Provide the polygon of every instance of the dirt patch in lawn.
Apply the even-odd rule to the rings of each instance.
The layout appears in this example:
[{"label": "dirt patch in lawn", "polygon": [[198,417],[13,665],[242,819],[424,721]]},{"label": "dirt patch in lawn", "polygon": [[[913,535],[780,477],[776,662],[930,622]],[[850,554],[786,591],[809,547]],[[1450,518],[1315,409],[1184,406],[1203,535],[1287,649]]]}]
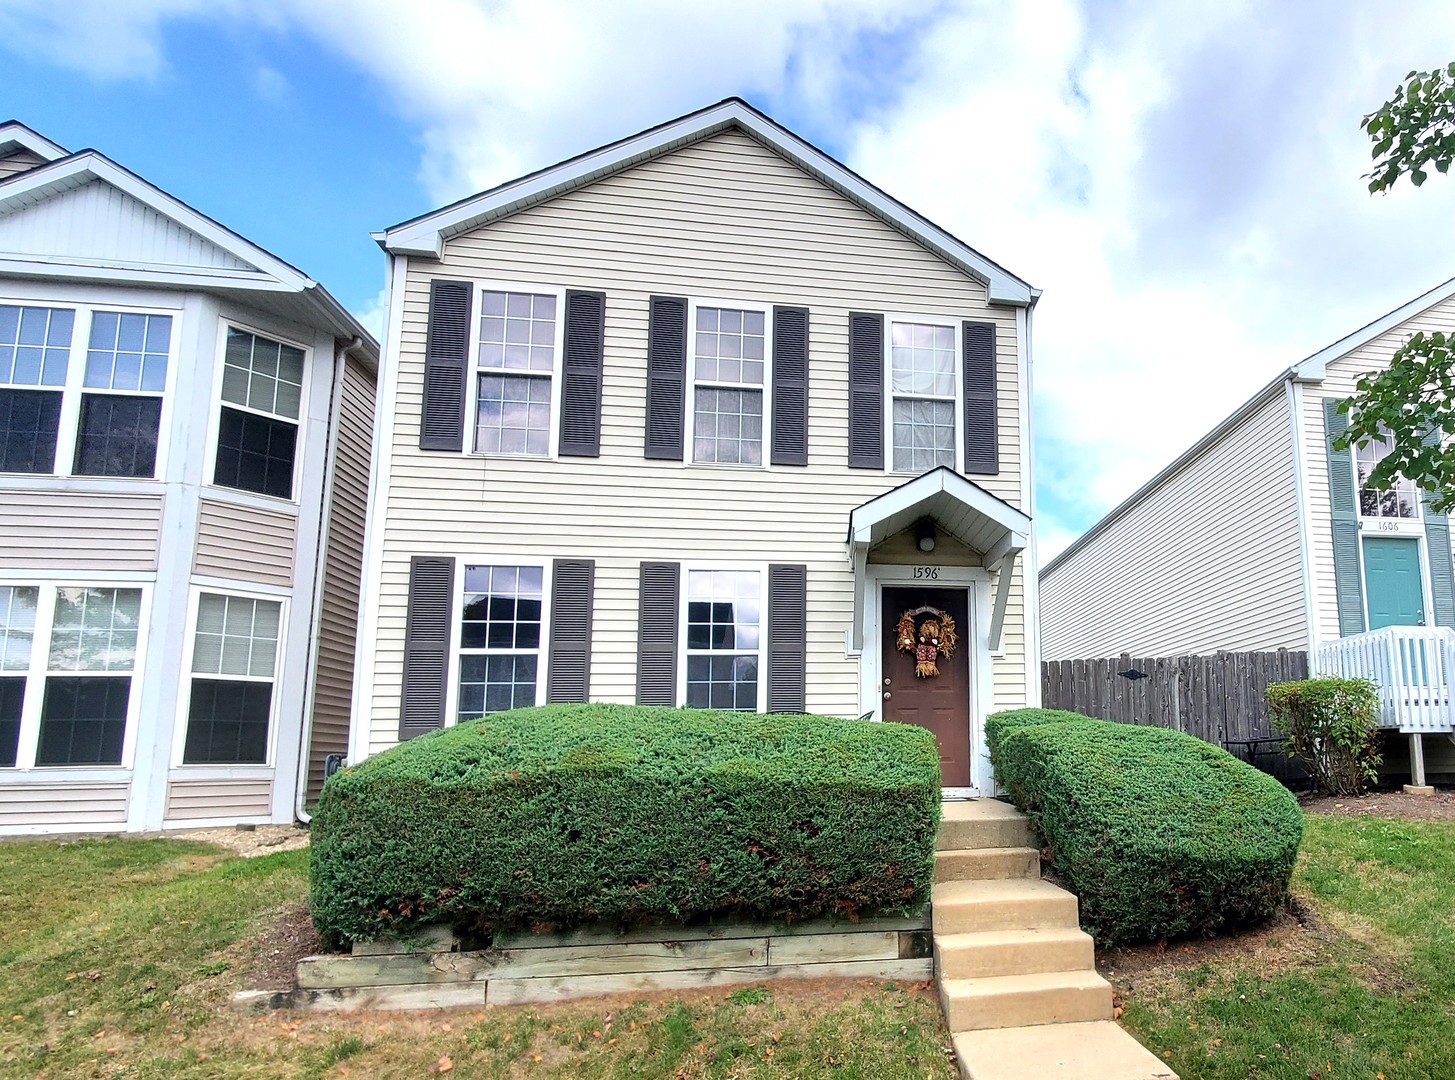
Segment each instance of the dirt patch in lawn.
[{"label": "dirt patch in lawn", "polygon": [[325,952],[325,945],[313,924],[307,906],[300,903],[283,908],[267,922],[262,932],[246,943],[250,954],[240,958],[247,971],[242,981],[247,989],[290,990],[295,984],[297,963],[304,957]]},{"label": "dirt patch in lawn", "polygon": [[306,847],[309,841],[309,831],[297,824],[280,825],[260,825],[252,828],[234,827],[207,828],[166,833],[167,838],[216,844],[244,858],[251,858]]},{"label": "dirt patch in lawn", "polygon": [[1455,789],[1438,789],[1432,796],[1417,795],[1400,792],[1377,792],[1358,797],[1332,797],[1322,796],[1304,800],[1302,804],[1307,813],[1343,816],[1369,816],[1418,820],[1455,821]]}]

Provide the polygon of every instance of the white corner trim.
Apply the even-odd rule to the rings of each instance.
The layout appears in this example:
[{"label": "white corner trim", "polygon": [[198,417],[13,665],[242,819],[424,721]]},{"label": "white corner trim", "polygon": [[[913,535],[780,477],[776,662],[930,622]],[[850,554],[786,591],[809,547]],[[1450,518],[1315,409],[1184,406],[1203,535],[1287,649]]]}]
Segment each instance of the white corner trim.
[{"label": "white corner trim", "polygon": [[1311,656],[1318,639],[1318,602],[1315,585],[1311,511],[1308,488],[1309,476],[1306,458],[1304,403],[1304,385],[1291,375],[1285,382],[1292,445],[1302,584],[1304,595],[1305,645]]},{"label": "white corner trim", "polygon": [[1026,283],[866,181],[823,152],[738,99],[730,99],[385,230],[382,244],[391,254],[441,258],[446,239],[660,155],[735,127],[787,158],[830,187],[938,254],[986,286],[990,302],[1025,306],[1035,302],[1034,290]]}]

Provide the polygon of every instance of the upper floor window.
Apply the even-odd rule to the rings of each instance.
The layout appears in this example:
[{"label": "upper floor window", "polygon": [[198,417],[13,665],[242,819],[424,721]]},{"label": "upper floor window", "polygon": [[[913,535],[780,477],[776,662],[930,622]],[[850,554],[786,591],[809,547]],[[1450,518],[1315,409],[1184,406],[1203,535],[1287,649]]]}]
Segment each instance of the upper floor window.
[{"label": "upper floor window", "polygon": [[[171,350],[172,318],[167,315],[102,310],[0,305],[0,472],[111,477],[150,478],[156,474],[162,408]],[[84,363],[72,359],[79,315],[88,344]]]},{"label": "upper floor window", "polygon": [[956,335],[953,326],[901,321],[890,321],[890,418],[892,437],[892,470],[920,473],[941,465],[956,467]]},{"label": "upper floor window", "polygon": [[700,306],[696,308],[692,356],[692,462],[761,466],[764,460],[763,433],[766,339],[766,312],[761,310]]},{"label": "upper floor window", "polygon": [[1383,489],[1368,486],[1368,480],[1374,469],[1393,449],[1393,438],[1387,431],[1381,430],[1381,437],[1361,447],[1356,445],[1354,449],[1361,516],[1368,518],[1394,518],[1413,519],[1419,517],[1419,493],[1415,483],[1399,476],[1392,487]]},{"label": "upper floor window", "polygon": [[226,335],[214,484],[286,499],[292,499],[305,365],[304,349],[228,325]]},{"label": "upper floor window", "polygon": [[475,450],[484,453],[536,456],[549,456],[557,366],[558,299],[556,295],[486,290],[481,293],[475,393]]}]

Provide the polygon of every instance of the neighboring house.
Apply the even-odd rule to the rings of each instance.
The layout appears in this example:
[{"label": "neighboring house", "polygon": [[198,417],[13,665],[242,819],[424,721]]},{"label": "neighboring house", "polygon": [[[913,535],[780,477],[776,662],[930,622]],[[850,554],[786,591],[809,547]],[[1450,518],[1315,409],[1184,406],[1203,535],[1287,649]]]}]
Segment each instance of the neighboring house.
[{"label": "neighboring house", "polygon": [[[980,723],[987,712],[1035,700],[1039,682],[1033,611],[1028,419],[1029,319],[1037,291],[735,98],[378,233],[390,260],[390,290],[352,757],[356,761],[424,731],[512,706],[589,700],[886,717],[924,723],[939,735],[947,787],[969,793],[990,783]],[[897,625],[906,612],[917,634],[929,617],[950,616],[961,640],[934,677],[915,678],[915,655],[897,649]]]},{"label": "neighboring house", "polygon": [[16,122],[0,125],[0,833],[153,829],[222,823],[291,821],[307,790],[321,787],[325,754],[346,750],[378,346],[327,292],[306,276],[91,149],[72,154]]},{"label": "neighboring house", "polygon": [[[1311,648],[1316,644],[1389,626],[1455,626],[1455,577],[1447,518],[1432,511],[1410,482],[1388,490],[1372,490],[1361,482],[1387,447],[1380,444],[1338,451],[1331,442],[1347,425],[1334,404],[1352,394],[1359,375],[1386,367],[1392,354],[1417,330],[1455,332],[1454,278],[1288,369],[1045,566],[1040,575],[1042,646],[1047,660]],[[1427,740],[1437,770],[1455,769],[1455,755],[1444,740]]]}]

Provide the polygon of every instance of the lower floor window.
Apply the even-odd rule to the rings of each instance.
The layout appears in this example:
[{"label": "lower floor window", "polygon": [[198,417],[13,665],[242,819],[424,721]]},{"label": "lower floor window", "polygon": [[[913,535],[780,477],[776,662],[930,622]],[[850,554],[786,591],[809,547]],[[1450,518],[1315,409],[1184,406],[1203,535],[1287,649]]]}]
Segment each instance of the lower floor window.
[{"label": "lower floor window", "polygon": [[762,638],[762,572],[755,570],[688,569],[686,577],[686,701],[687,707],[755,711],[759,708],[760,667]]},{"label": "lower floor window", "polygon": [[207,593],[199,596],[183,764],[265,764],[267,760],[274,684],[279,654],[282,608],[280,601]]},{"label": "lower floor window", "polygon": [[14,767],[17,762],[20,724],[24,700],[26,677],[0,677],[0,767]]},{"label": "lower floor window", "polygon": [[36,759],[37,766],[62,765],[121,765],[132,678],[111,676],[51,676],[46,679]]},{"label": "lower floor window", "polygon": [[513,566],[465,565],[464,570],[456,715],[458,720],[471,720],[490,713],[537,704],[545,574],[541,566]]}]

